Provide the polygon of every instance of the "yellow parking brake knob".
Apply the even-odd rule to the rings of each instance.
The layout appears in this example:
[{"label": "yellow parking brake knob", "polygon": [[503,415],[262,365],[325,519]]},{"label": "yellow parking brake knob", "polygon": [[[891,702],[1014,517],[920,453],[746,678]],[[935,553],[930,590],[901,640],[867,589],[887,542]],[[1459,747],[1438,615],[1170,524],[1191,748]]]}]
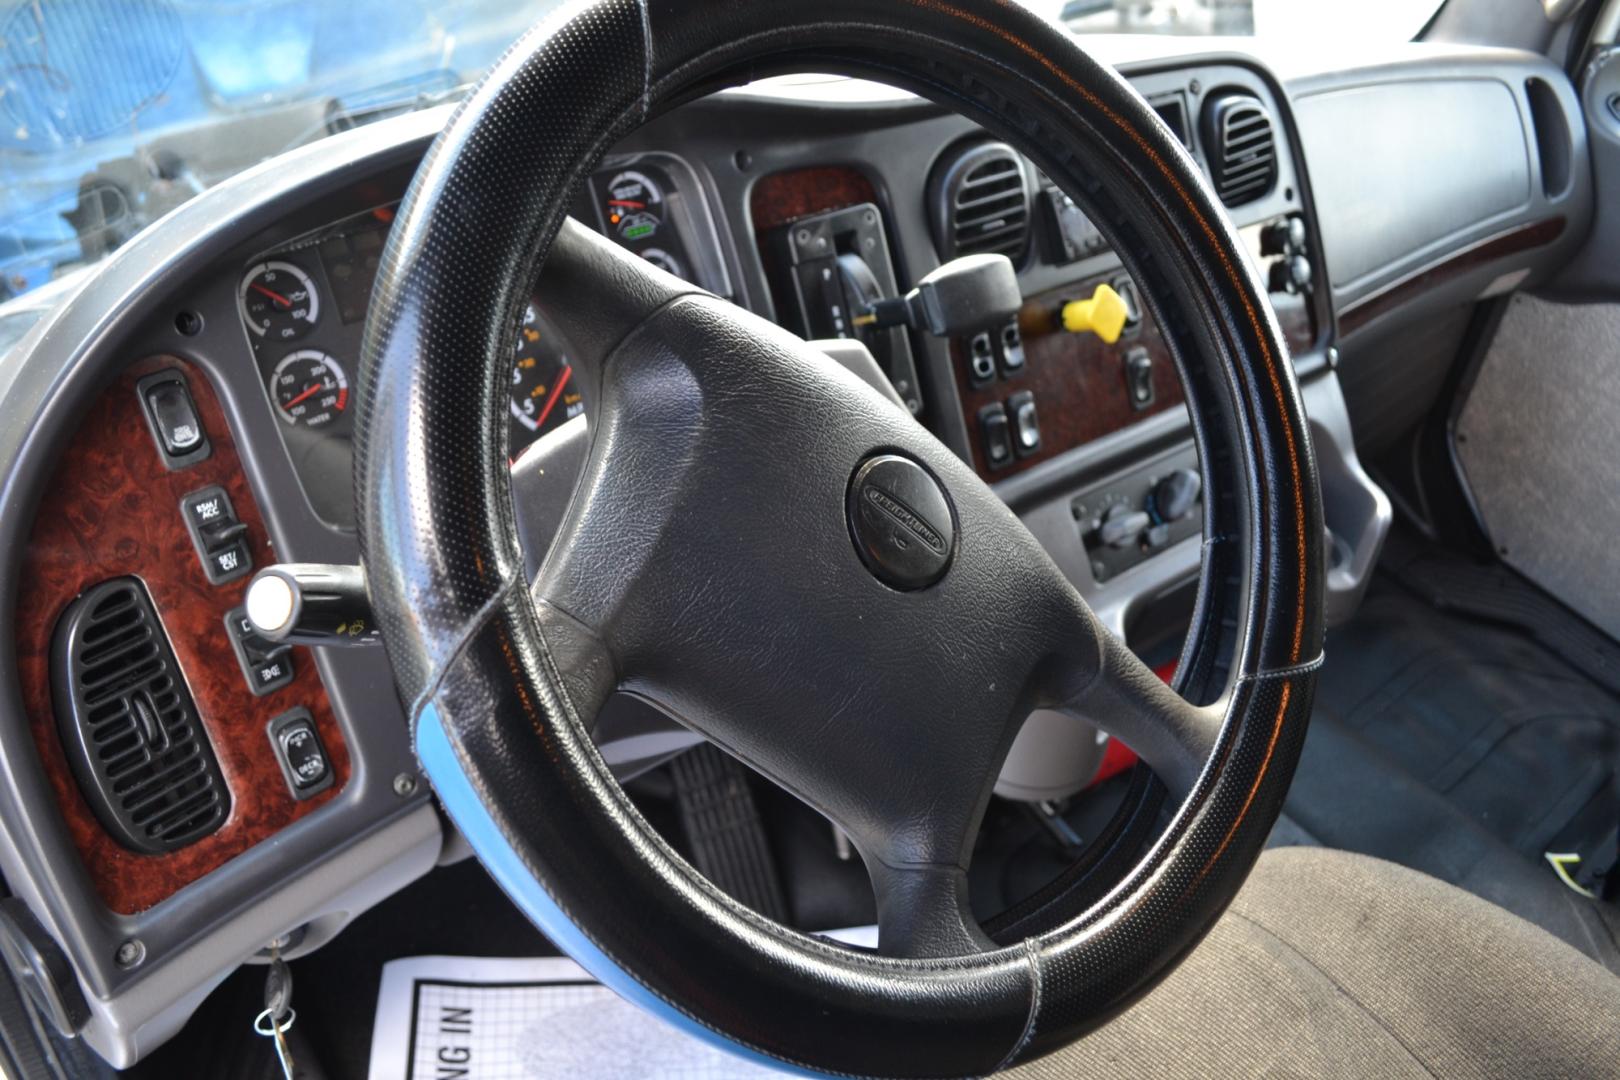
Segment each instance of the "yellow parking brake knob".
[{"label": "yellow parking brake knob", "polygon": [[1107,283],[1100,283],[1090,299],[1066,302],[1061,311],[1061,321],[1066,330],[1076,333],[1093,332],[1106,343],[1113,344],[1120,338],[1128,316],[1128,308],[1121,295]]}]

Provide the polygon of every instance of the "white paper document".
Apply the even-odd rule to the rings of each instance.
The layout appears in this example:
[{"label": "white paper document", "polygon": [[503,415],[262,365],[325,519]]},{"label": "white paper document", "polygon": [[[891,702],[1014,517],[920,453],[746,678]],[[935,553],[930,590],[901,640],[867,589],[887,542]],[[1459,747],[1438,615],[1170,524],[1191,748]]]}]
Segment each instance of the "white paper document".
[{"label": "white paper document", "polygon": [[626,1002],[594,980],[571,960],[556,958],[483,958],[424,956],[391,961],[384,966],[371,1049],[369,1080],[716,1080],[757,1080],[784,1075],[729,1054]]}]

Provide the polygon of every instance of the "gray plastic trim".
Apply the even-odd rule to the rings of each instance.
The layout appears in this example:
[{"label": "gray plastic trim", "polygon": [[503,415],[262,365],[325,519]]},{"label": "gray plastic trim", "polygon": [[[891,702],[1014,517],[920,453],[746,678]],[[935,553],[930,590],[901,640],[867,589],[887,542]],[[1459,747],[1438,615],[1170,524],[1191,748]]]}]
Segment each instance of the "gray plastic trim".
[{"label": "gray plastic trim", "polygon": [[[1414,46],[1385,53],[1364,66],[1304,74],[1288,82],[1295,116],[1316,187],[1317,211],[1335,307],[1340,309],[1512,227],[1560,216],[1566,220],[1562,237],[1542,251],[1516,256],[1512,263],[1546,274],[1580,244],[1592,216],[1592,187],[1585,126],[1575,92],[1564,72],[1542,55],[1503,49],[1429,48]],[[1526,80],[1539,79],[1553,91],[1567,119],[1570,183],[1551,195],[1545,192]],[[1442,291],[1467,303],[1478,297],[1502,271],[1499,265],[1483,267]]]},{"label": "gray plastic trim", "polygon": [[[1077,474],[1085,478],[1079,484],[1047,483],[1032,470],[997,490],[1016,504],[1021,518],[1109,630],[1124,642],[1135,613],[1195,581],[1201,569],[1201,541],[1195,537],[1176,545],[1100,584],[1093,579],[1089,559],[1069,507],[1075,496],[1184,453],[1192,446],[1184,411],[1158,417],[1170,438],[1167,450],[1150,456],[1143,448],[1157,445],[1135,437],[1123,453],[1108,453],[1103,440],[1083,448],[1088,465]],[[1359,465],[1337,376],[1323,366],[1300,383],[1324,490],[1324,510],[1330,532],[1341,540],[1342,556],[1331,565],[1326,584],[1328,619],[1333,626],[1348,620],[1361,602],[1392,520],[1391,502]],[[1057,798],[1081,788],[1095,771],[1102,749],[1093,726],[1068,718],[1033,717],[1016,739],[997,782],[997,794],[1013,798]],[[1063,476],[1073,478],[1081,458],[1070,461]]]},{"label": "gray plastic trim", "polygon": [[1324,515],[1330,547],[1326,580],[1326,618],[1330,627],[1344,624],[1354,615],[1366,591],[1393,519],[1391,500],[1362,468],[1354,445],[1347,408],[1338,379],[1332,374],[1313,381],[1302,389],[1322,486]]},{"label": "gray plastic trim", "polygon": [[[110,1064],[127,1066],[179,1026],[207,990],[272,938],[314,920],[300,948],[313,948],[349,919],[429,868],[442,846],[440,826],[423,784],[407,799],[394,792],[393,776],[417,774],[384,658],[315,659],[349,746],[354,769],[342,794],[317,811],[146,912],[124,917],[102,905],[72,843],[34,749],[18,690],[13,621],[0,622],[0,871],[72,960],[92,1013],[83,1036]],[[18,566],[44,482],[83,410],[123,366],[148,354],[167,352],[190,359],[209,377],[232,424],[244,466],[278,553],[307,560],[353,562],[354,539],[328,530],[310,515],[273,424],[277,424],[236,324],[230,274],[209,273],[303,209],[391,171],[402,185],[448,113],[436,110],[330,138],[254,168],[183,205],[114,254],[74,294],[37,324],[0,367],[0,610],[15,610]],[[174,331],[172,314],[182,306],[204,310],[204,332],[189,339]],[[113,962],[120,942],[139,939],[145,959],[128,970]]]}]

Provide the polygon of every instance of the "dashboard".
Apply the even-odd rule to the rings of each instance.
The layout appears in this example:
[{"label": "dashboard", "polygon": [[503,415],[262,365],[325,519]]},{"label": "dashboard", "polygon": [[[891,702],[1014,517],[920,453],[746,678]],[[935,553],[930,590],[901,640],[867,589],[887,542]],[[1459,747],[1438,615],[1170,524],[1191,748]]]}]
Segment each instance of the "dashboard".
[{"label": "dashboard", "polygon": [[[202,194],[132,241],[43,317],[0,367],[0,458],[10,479],[0,494],[0,603],[16,615],[0,647],[0,867],[26,907],[0,922],[0,935],[28,935],[76,976],[57,988],[84,1037],[113,1064],[129,1064],[178,1029],[205,993],[238,964],[317,949],[357,914],[461,850],[420,780],[383,650],[276,648],[253,637],[239,615],[247,575],[275,561],[355,564],[352,449],[367,306],[396,208],[447,110],[435,109],[332,135]],[[826,346],[858,340],[896,401],[995,487],[1110,627],[1142,652],[1172,647],[1187,621],[1204,538],[1197,454],[1174,357],[1158,331],[1155,304],[1126,270],[1153,253],[1113,251],[1108,228],[1048,182],[1040,162],[929,101],[851,80],[801,76],[729,90],[654,119],[614,148],[580,188],[571,213],[650,262]],[[1585,236],[1592,200],[1578,105],[1565,79],[1537,56],[1410,47],[1349,70],[1104,38],[1088,44],[1120,66],[1207,175],[1247,250],[1300,377],[1328,507],[1330,620],[1354,610],[1390,520],[1389,501],[1361,468],[1388,410],[1420,410],[1434,399],[1447,329],[1477,299],[1542,279]],[[538,293],[511,315],[508,450],[520,496],[555,508],[523,535],[535,566],[576,479],[592,405],[573,378],[569,348]],[[109,740],[155,710],[194,751],[183,788],[142,774],[166,812],[160,829],[132,818],[96,756],[77,664],[101,625],[140,625],[156,643],[139,690],[119,698]],[[1013,260],[1024,304],[1012,319],[943,338],[866,317],[949,259],[988,251]],[[1455,105],[1477,114],[1474,167],[1434,161],[1450,191],[1402,202],[1356,174],[1377,169],[1379,148],[1422,146],[1424,118],[1396,108],[1401,86],[1457,84]],[[690,737],[632,709],[606,715],[596,735],[610,764],[626,775],[690,744]],[[1019,737],[997,791],[1041,799],[1063,790],[1052,742]],[[1383,139],[1340,151],[1345,100],[1388,100]],[[1118,331],[1097,332],[1099,304],[1122,312]]]}]

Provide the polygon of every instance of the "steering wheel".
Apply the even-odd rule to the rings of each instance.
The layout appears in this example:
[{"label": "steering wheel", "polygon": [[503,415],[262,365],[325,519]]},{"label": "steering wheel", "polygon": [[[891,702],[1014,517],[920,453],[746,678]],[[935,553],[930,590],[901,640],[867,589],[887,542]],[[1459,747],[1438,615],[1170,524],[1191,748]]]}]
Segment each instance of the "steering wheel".
[{"label": "steering wheel", "polygon": [[[415,749],[447,812],[500,885],[554,942],[620,994],[742,1054],[824,1073],[925,1076],[979,1074],[1062,1047],[1130,1005],[1196,944],[1244,881],[1281,806],[1304,736],[1323,637],[1321,512],[1310,442],[1287,351],[1238,241],[1187,155],[1124,80],[1026,9],[994,0],[610,0],[565,9],[524,36],[463,103],[422,163],[392,230],[364,339],[356,465],[362,557],[378,623],[412,722]],[[1202,578],[1177,684],[1194,705],[1166,687],[1105,629],[1031,535],[968,466],[894,405],[790,333],[661,272],[565,217],[570,196],[609,146],[650,115],[726,85],[806,69],[878,78],[948,104],[1025,152],[1096,221],[1145,293],[1183,376],[1207,493]],[[728,898],[676,854],[630,804],[591,743],[592,718],[615,689],[639,694],[815,807],[848,833],[871,872],[881,947],[865,952],[781,927]],[[992,941],[968,913],[965,865],[1001,762],[1021,721],[1037,706],[1081,715],[1136,748],[1179,803],[1163,833],[1104,890],[1081,875],[1058,880],[1015,940]],[[546,311],[562,327],[593,404],[590,456],[565,522],[536,581],[525,580],[504,443],[510,343],[537,271]]]}]

